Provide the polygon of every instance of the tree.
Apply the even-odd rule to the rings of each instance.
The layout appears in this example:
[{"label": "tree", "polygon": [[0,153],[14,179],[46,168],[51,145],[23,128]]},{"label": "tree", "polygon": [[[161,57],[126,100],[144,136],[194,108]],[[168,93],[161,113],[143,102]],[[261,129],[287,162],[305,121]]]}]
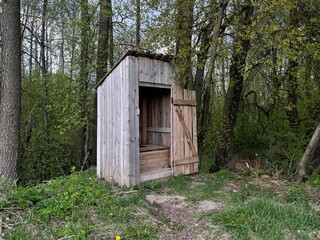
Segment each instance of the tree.
[{"label": "tree", "polygon": [[233,138],[233,133],[235,126],[241,97],[243,89],[244,76],[246,65],[246,60],[248,52],[250,48],[250,40],[246,35],[252,21],[254,8],[252,4],[251,0],[245,0],[242,7],[241,13],[238,24],[235,30],[233,53],[231,59],[230,69],[229,70],[230,80],[224,105],[222,124],[221,132],[218,141],[216,149],[215,162],[216,167],[212,167],[210,171],[213,172],[219,169],[226,163],[228,155],[228,151]]},{"label": "tree", "polygon": [[[299,25],[299,13],[297,8],[297,2],[293,1],[290,11],[289,18],[289,22],[290,26],[289,27],[291,31],[291,37],[289,41],[289,53],[290,55],[288,60],[287,75],[288,81],[287,79],[288,85],[288,99],[287,114],[291,130],[291,131],[296,132],[298,123],[298,110],[297,106],[298,96],[297,92],[298,86],[298,62],[297,58],[298,54],[298,45],[296,40],[298,36],[296,33],[298,29]],[[295,38],[295,41],[291,40]]]},{"label": "tree", "polygon": [[111,0],[100,0],[100,4],[99,25],[99,33],[98,46],[97,59],[96,76],[96,83],[98,83],[106,73],[108,68],[108,63],[110,59],[110,52],[111,52],[110,48],[112,47],[110,43],[112,32],[112,5]]},{"label": "tree", "polygon": [[17,166],[19,159],[19,140],[20,122],[21,90],[21,41],[20,18],[20,0],[10,0],[2,2],[1,34],[3,46],[2,57],[3,62],[0,98],[0,176],[6,179],[16,179],[17,175]]},{"label": "tree", "polygon": [[141,4],[140,0],[136,0],[136,39],[135,44],[136,42],[136,48],[138,49],[140,48],[141,40]]},{"label": "tree", "polygon": [[178,84],[183,87],[187,88],[192,86],[193,79],[192,68],[192,57],[193,53],[192,48],[193,23],[194,16],[193,15],[195,0],[176,0],[175,6],[176,10],[176,54],[178,58],[178,67],[177,72],[178,76],[177,80]]},{"label": "tree", "polygon": [[315,151],[320,142],[320,124],[319,124],[314,132],[310,141],[305,151],[303,156],[300,161],[298,168],[298,172],[297,177],[299,181],[303,181],[307,176],[307,167],[314,154]]},{"label": "tree", "polygon": [[79,144],[78,146],[79,148],[77,157],[79,161],[79,167],[83,168],[84,165],[89,157],[89,153],[88,149],[89,145],[89,131],[88,112],[88,108],[87,104],[88,100],[88,83],[89,71],[88,67],[89,53],[90,29],[90,24],[89,5],[88,0],[81,0],[81,20],[80,25],[81,31],[80,54],[80,59],[79,94],[79,102],[80,116],[82,123],[78,138]]}]

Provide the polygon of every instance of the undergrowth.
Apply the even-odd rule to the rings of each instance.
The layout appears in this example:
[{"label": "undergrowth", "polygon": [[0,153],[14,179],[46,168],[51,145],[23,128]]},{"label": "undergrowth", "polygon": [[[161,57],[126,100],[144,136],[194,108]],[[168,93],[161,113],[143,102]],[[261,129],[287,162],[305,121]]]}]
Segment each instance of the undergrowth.
[{"label": "undergrowth", "polygon": [[[0,186],[0,218],[2,222],[4,239],[113,239],[118,235],[123,239],[158,239],[165,226],[172,232],[180,232],[184,227],[183,223],[177,222],[171,222],[167,219],[158,215],[159,209],[167,207],[163,205],[158,209],[146,202],[145,194],[180,195],[185,197],[185,203],[188,209],[196,209],[199,202],[206,200],[217,202],[223,206],[220,210],[203,212],[195,212],[196,219],[210,223],[229,234],[235,239],[315,239],[320,230],[320,212],[314,207],[319,205],[319,190],[318,177],[314,176],[309,182],[310,187],[304,184],[290,183],[279,185],[272,185],[270,180],[264,181],[277,188],[263,186],[263,180],[240,176],[224,170],[214,174],[200,174],[189,176],[176,176],[160,182],[148,182],[133,188],[120,188],[105,181],[96,180],[95,171],[76,172],[74,168],[70,176],[62,177],[31,187],[17,187],[13,184],[3,182]],[[204,224],[204,231],[207,231]]]},{"label": "undergrowth", "polygon": [[110,184],[105,181],[98,181],[95,176],[95,172],[91,171],[75,172],[73,168],[72,175],[65,177],[61,177],[33,187],[24,187],[12,188],[8,190],[5,199],[0,199],[0,216],[6,229],[4,239],[52,239],[69,237],[73,239],[79,239],[94,238],[94,232],[100,227],[99,223],[108,224],[113,224],[111,229],[105,229],[108,231],[101,238],[113,238],[120,229],[132,219],[133,212],[128,208],[132,204],[137,205],[140,199],[136,194],[121,196],[114,190]]}]

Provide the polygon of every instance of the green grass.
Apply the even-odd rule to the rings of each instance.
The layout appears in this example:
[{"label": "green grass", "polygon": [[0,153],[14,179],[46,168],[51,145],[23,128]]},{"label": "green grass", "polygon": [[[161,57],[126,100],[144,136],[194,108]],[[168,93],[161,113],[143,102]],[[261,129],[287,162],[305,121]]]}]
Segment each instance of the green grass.
[{"label": "green grass", "polygon": [[[19,224],[17,228],[5,230],[5,239],[41,239],[45,231],[45,239],[53,239],[71,236],[75,239],[85,239],[98,229],[98,222],[113,224],[110,232],[111,236],[107,234],[103,237],[109,238],[113,237],[113,232],[118,232],[117,227],[121,228],[132,219],[133,213],[129,207],[132,205],[138,205],[141,198],[138,194],[134,194],[120,197],[112,188],[109,183],[102,181],[97,181],[93,171],[85,171],[83,172],[73,172],[69,177],[61,177],[33,187],[21,187],[9,189],[6,195],[6,199],[0,202],[0,206],[8,211],[0,211],[0,218],[5,219],[5,224],[8,226]],[[11,211],[18,209],[16,216],[12,215]],[[27,227],[34,225],[34,228]]]},{"label": "green grass", "polygon": [[189,176],[172,177],[165,181],[157,182],[148,182],[134,188],[120,188],[105,181],[100,181],[96,179],[94,171],[73,172],[70,176],[57,178],[33,187],[18,187],[7,182],[1,185],[0,206],[0,217],[3,222],[4,239],[57,239],[61,238],[80,239],[114,239],[115,235],[120,235],[122,239],[158,239],[164,226],[172,232],[181,232],[185,227],[182,222],[171,220],[167,216],[161,215],[168,206],[155,203],[148,203],[145,199],[146,194],[179,195],[184,196],[188,209],[197,209],[197,204],[205,199],[218,202],[224,206],[220,211],[196,212],[191,216],[196,218],[195,225],[201,220],[206,232],[205,224],[212,224],[218,227],[221,231],[229,233],[236,239],[313,239],[314,233],[320,231],[320,215],[312,207],[318,200],[315,194],[310,194],[310,189],[314,192],[319,189],[316,180],[314,186],[292,183],[277,189],[268,188],[249,178],[243,178],[226,171],[221,171],[215,174],[200,174]]},{"label": "green grass", "polygon": [[212,216],[212,222],[221,226],[234,235],[236,239],[273,239],[277,240],[288,239],[313,239],[314,233],[318,231],[320,227],[320,215],[305,201],[305,197],[292,198],[292,192],[290,192],[282,198],[276,199],[267,196],[257,197],[251,200],[240,202],[235,207]]}]

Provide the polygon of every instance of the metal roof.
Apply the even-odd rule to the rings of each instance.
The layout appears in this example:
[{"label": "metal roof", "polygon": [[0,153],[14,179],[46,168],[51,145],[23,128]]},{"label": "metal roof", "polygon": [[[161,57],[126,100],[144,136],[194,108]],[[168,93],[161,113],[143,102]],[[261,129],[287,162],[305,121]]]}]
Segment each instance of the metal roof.
[{"label": "metal roof", "polygon": [[140,57],[144,57],[148,58],[162,61],[167,62],[172,62],[176,57],[173,55],[164,54],[160,53],[153,53],[145,51],[144,51],[131,50],[127,51],[113,67],[108,72],[98,83],[95,87],[96,88],[98,88],[104,81],[109,74],[118,66],[120,62],[126,58],[128,56]]}]

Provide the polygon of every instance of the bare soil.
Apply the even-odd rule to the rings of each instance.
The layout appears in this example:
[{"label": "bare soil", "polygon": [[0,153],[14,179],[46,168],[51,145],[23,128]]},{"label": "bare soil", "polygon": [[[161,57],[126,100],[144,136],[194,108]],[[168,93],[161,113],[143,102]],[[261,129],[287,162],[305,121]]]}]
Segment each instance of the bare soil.
[{"label": "bare soil", "polygon": [[160,232],[159,239],[192,240],[199,239],[231,239],[230,235],[221,231],[218,227],[210,223],[204,214],[209,211],[220,211],[224,209],[224,206],[220,203],[207,200],[195,203],[185,203],[185,197],[181,196],[162,195],[153,194],[145,196],[149,204],[148,208],[153,220],[161,230]]}]

